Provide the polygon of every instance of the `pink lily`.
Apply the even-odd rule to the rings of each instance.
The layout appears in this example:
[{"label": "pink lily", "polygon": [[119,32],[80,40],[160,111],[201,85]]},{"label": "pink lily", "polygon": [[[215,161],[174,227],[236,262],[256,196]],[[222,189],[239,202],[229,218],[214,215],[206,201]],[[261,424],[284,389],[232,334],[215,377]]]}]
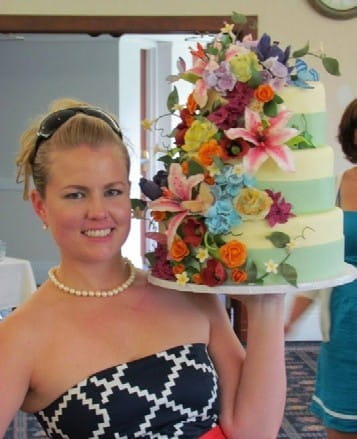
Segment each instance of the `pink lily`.
[{"label": "pink lily", "polygon": [[245,112],[245,124],[246,128],[232,128],[225,131],[226,136],[231,139],[241,138],[249,142],[254,145],[243,158],[243,165],[247,172],[254,174],[261,165],[266,161],[268,157],[272,158],[282,170],[290,172],[296,171],[295,170],[291,149],[284,143],[298,134],[298,130],[291,128],[285,126],[292,115],[291,111],[283,110],[275,117],[267,118],[268,125],[263,124],[259,114],[246,107]]},{"label": "pink lily", "polygon": [[198,174],[187,177],[184,175],[181,167],[179,163],[173,163],[170,167],[168,178],[168,190],[165,195],[150,202],[149,207],[154,211],[177,212],[169,221],[167,233],[168,247],[170,249],[172,245],[177,229],[185,217],[191,212],[198,212],[202,210],[203,206],[203,202],[200,199],[192,200],[192,189],[198,184],[202,182],[204,178],[204,174]]}]

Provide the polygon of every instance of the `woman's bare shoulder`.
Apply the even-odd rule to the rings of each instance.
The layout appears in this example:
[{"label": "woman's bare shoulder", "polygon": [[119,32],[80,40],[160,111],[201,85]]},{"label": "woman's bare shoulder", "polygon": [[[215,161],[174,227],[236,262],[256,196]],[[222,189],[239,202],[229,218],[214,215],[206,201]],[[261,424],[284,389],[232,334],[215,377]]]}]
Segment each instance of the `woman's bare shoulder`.
[{"label": "woman's bare shoulder", "polygon": [[357,180],[357,166],[353,166],[355,167],[352,167],[343,172],[341,185],[342,184],[348,184],[352,183],[356,184]]}]

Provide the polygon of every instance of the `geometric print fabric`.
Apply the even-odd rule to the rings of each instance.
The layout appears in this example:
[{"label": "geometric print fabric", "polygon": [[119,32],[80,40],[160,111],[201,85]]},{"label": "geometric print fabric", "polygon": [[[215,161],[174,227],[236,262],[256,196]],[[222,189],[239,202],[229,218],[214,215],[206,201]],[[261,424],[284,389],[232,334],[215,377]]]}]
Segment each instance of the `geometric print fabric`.
[{"label": "geometric print fabric", "polygon": [[171,439],[176,438],[195,439],[217,425],[219,405],[218,396],[218,384],[216,372],[207,352],[206,344],[201,343],[182,345],[95,373],[71,388],[47,407],[35,414],[50,439],[132,439],[136,438],[159,439]]}]

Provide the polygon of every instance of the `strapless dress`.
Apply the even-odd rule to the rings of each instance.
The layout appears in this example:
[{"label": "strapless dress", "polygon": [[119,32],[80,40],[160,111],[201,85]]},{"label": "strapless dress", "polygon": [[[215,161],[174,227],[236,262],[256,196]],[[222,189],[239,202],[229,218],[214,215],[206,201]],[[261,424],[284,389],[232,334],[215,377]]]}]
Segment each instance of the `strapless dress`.
[{"label": "strapless dress", "polygon": [[219,407],[217,374],[207,351],[206,345],[202,343],[194,343],[175,347],[123,364],[100,371],[83,380],[69,389],[47,407],[34,414],[50,439],[132,439],[136,438],[169,439],[177,438],[196,439],[217,425]]}]

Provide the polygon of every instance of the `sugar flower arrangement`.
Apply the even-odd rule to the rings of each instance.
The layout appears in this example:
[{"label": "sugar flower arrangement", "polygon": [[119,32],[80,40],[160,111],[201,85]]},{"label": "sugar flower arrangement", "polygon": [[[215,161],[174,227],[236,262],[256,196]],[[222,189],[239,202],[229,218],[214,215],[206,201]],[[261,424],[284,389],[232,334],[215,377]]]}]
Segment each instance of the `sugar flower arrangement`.
[{"label": "sugar flower arrangement", "polygon": [[[280,261],[265,261],[266,272],[258,274],[256,264],[248,256],[249,248],[236,236],[232,236],[231,231],[245,221],[265,220],[271,227],[286,222],[293,216],[293,206],[278,193],[255,187],[255,173],[269,157],[285,172],[294,172],[292,149],[314,147],[307,136],[287,124],[292,115],[283,105],[283,100],[279,94],[285,86],[311,87],[311,82],[318,79],[318,73],[300,58],[309,53],[308,45],[290,55],[290,47],[283,49],[266,34],[254,41],[250,35],[238,40],[234,29],[236,24],[226,24],[205,48],[200,43],[192,50],[193,65],[188,69],[182,58],[178,60],[178,73],[167,78],[172,82],[183,80],[192,83],[192,90],[185,103],[180,103],[176,86],[167,98],[168,114],[177,116],[179,122],[168,137],[171,141],[160,158],[163,168],[154,177],[152,182],[142,177],[140,184],[145,200],[132,200],[133,213],[142,218],[149,210],[154,230],[146,235],[156,242],[156,249],[146,254],[153,276],[177,282],[184,286],[187,282],[215,286],[227,282],[232,284],[261,283],[271,273],[278,273],[288,282],[296,286],[297,272],[287,261],[295,244],[294,239],[279,231],[274,231],[267,237],[275,247],[283,249],[284,253]],[[338,74],[338,64],[335,59],[319,54],[325,68],[332,74]],[[141,123],[147,129],[153,129],[161,116],[151,121],[145,120]],[[242,15],[233,13],[233,22],[242,22]]]}]

